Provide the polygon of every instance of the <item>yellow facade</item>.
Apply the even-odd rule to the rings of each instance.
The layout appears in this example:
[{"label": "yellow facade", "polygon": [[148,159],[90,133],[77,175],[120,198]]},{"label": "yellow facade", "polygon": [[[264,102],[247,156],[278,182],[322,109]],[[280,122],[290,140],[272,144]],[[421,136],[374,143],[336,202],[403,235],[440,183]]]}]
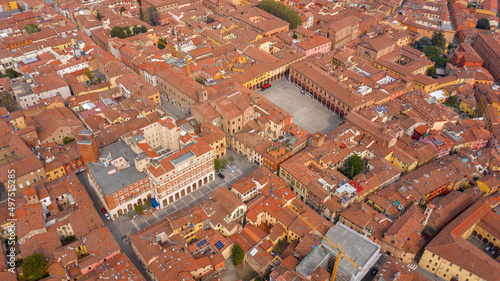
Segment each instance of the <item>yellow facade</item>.
[{"label": "yellow facade", "polygon": [[470,116],[475,117],[476,117],[476,113],[475,110],[471,109],[464,101],[461,101],[459,105],[460,110],[462,110],[464,112],[468,113]]},{"label": "yellow facade", "polygon": [[390,154],[385,157],[386,160],[390,162],[397,167],[407,173],[409,173],[413,171],[417,168],[418,164],[418,162],[416,161],[412,163],[406,163],[404,162],[391,152]]},{"label": "yellow facade", "polygon": [[59,166],[61,167],[57,167],[57,168],[50,171],[46,172],[46,177],[48,181],[50,181],[56,179],[65,175],[66,173],[63,167],[64,166]]},{"label": "yellow facade", "polygon": [[57,49],[57,50],[61,51],[71,46],[72,46],[76,45],[76,41],[73,39],[71,39],[71,42],[68,42],[63,44],[52,46],[53,49]]},{"label": "yellow facade", "polygon": [[427,250],[426,249],[420,261],[419,266],[437,276],[445,280],[449,280],[453,277],[457,277],[459,281],[460,280],[479,281],[483,280],[482,278],[442,258],[438,256]]},{"label": "yellow facade", "polygon": [[487,195],[491,193],[493,191],[497,190],[498,187],[489,186],[485,183],[480,180],[477,181],[477,185],[481,190],[481,191]]},{"label": "yellow facade", "polygon": [[16,1],[9,1],[7,2],[1,3],[3,10],[5,11],[18,9],[18,7]]},{"label": "yellow facade", "polygon": [[24,116],[21,115],[21,116],[15,119],[9,121],[15,128],[19,130],[20,129],[26,128],[27,126],[25,122]]},{"label": "yellow facade", "polygon": [[203,221],[197,224],[193,224],[192,228],[191,226],[191,222],[190,222],[185,225],[179,228],[174,230],[174,234],[178,234],[184,237],[185,238],[187,243],[189,244],[192,240],[197,239],[198,239],[195,234],[198,230],[202,229],[203,225]]}]

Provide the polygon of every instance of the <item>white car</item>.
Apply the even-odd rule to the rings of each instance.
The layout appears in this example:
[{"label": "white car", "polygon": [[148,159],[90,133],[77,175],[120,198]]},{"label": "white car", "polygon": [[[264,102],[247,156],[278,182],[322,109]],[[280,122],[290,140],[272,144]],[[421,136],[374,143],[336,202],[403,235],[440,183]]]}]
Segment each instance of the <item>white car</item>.
[{"label": "white car", "polygon": [[108,220],[111,219],[108,213],[105,213],[106,220],[107,218]]},{"label": "white car", "polygon": [[234,169],[231,167],[229,165],[227,169],[232,173],[234,172]]}]

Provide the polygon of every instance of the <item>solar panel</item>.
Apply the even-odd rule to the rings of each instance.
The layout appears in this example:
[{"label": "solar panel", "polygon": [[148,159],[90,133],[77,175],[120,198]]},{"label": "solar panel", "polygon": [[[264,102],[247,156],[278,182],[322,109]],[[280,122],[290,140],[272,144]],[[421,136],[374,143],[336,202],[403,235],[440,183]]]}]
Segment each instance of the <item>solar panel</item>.
[{"label": "solar panel", "polygon": [[215,248],[216,246],[217,250],[222,250],[220,249],[224,248],[224,244],[220,241],[217,241],[215,244]]},{"label": "solar panel", "polygon": [[205,239],[201,241],[196,244],[197,247],[200,247],[207,243],[207,240]]}]

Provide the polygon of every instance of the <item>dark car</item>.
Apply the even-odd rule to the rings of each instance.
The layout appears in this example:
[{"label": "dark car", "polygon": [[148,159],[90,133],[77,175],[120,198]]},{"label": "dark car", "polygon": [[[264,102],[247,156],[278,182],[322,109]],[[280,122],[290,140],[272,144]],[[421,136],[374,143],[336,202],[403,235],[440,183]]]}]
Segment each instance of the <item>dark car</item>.
[{"label": "dark car", "polygon": [[103,213],[104,214],[108,213],[107,212],[105,208],[103,208],[105,207],[101,208],[101,210]]},{"label": "dark car", "polygon": [[373,276],[375,276],[377,274],[378,270],[377,268],[374,268],[372,269],[370,274]]},{"label": "dark car", "polygon": [[222,173],[218,173],[218,176],[222,179],[226,178],[225,177]]}]

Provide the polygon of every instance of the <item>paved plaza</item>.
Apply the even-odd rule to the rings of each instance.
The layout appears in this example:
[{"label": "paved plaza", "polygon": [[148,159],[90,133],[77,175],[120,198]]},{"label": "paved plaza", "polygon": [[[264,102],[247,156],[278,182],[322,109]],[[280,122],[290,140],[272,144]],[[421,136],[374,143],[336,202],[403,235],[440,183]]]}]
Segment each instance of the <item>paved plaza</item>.
[{"label": "paved plaza", "polygon": [[339,126],[343,122],[341,118],[327,108],[323,106],[306,93],[301,95],[301,89],[285,79],[281,79],[273,83],[271,87],[264,91],[257,90],[257,92],[285,110],[294,116],[293,122],[306,130],[310,133],[314,133],[317,131],[324,133],[328,133]]}]

